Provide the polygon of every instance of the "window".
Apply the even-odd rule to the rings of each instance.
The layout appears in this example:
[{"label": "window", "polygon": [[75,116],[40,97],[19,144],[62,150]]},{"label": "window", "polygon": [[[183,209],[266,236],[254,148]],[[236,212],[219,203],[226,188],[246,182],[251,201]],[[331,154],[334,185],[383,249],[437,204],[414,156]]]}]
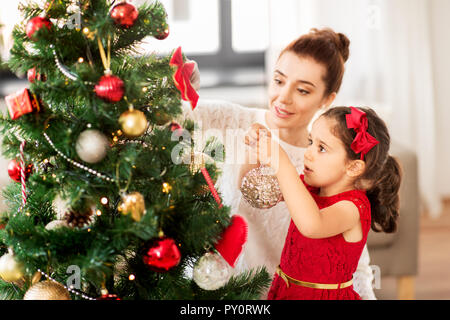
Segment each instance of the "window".
[{"label": "window", "polygon": [[[166,39],[161,41],[150,37],[146,40],[143,49],[167,53],[180,46],[189,58],[197,62],[202,73],[202,87],[225,85],[259,85],[264,83],[264,51],[267,47],[269,39],[268,20],[268,0],[159,0],[166,8],[170,33]],[[136,0],[134,4],[138,5],[147,0]]]}]

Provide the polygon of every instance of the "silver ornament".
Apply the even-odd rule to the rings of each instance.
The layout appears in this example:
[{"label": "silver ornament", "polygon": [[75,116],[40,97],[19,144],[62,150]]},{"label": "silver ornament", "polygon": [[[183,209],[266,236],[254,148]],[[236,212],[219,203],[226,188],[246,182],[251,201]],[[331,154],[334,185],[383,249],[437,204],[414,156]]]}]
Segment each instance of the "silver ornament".
[{"label": "silver ornament", "polygon": [[90,163],[95,163],[99,162],[104,159],[109,149],[109,144],[108,140],[104,134],[97,130],[93,129],[89,129],[82,132],[78,138],[76,142],[76,151],[79,157],[84,161]]},{"label": "silver ornament", "polygon": [[277,178],[273,169],[267,166],[261,166],[251,170],[243,177],[240,189],[244,199],[254,208],[263,209],[267,209],[273,207],[281,201],[282,195]]},{"label": "silver ornament", "polygon": [[212,253],[207,253],[198,260],[193,270],[193,279],[199,287],[205,290],[216,290],[225,285],[228,281],[232,273],[230,267],[226,261],[218,254]]}]

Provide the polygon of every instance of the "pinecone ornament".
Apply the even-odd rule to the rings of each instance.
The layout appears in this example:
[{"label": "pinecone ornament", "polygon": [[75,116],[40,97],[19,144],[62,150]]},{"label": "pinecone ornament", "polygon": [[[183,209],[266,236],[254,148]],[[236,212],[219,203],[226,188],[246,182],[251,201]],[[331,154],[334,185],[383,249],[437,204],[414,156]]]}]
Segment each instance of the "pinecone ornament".
[{"label": "pinecone ornament", "polygon": [[64,219],[70,227],[75,228],[81,228],[90,225],[93,221],[93,212],[89,211],[81,213],[73,210],[70,210],[65,213],[64,218]]}]

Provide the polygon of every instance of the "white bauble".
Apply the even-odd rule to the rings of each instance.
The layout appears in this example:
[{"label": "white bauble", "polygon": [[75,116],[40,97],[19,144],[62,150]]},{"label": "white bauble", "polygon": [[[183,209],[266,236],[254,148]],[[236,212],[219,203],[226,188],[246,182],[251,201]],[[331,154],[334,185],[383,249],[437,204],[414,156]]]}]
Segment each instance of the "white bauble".
[{"label": "white bauble", "polygon": [[99,162],[104,159],[109,149],[109,142],[105,135],[99,131],[94,129],[87,129],[81,133],[76,142],[76,151],[79,157],[84,161],[90,163],[95,163]]},{"label": "white bauble", "polygon": [[52,203],[53,208],[55,211],[57,220],[63,220],[66,212],[68,211],[69,207],[69,201],[67,200],[62,199],[58,194],[54,199]]},{"label": "white bauble", "polygon": [[207,253],[198,260],[194,268],[193,273],[193,279],[199,287],[205,290],[216,290],[225,285],[228,281],[232,274],[229,264],[224,260],[220,254],[215,254],[210,252]]},{"label": "white bauble", "polygon": [[69,227],[67,221],[63,220],[54,220],[50,222],[45,226],[45,229],[49,230],[53,230],[62,227]]}]

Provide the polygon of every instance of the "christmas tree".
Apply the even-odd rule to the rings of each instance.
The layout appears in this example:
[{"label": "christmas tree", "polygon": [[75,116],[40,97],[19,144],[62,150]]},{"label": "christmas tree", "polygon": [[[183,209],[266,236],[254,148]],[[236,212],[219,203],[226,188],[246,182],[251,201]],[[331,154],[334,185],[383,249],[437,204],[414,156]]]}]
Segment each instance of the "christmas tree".
[{"label": "christmas tree", "polygon": [[[215,161],[206,161],[208,152],[217,149],[217,141],[209,141],[202,153],[194,153],[192,146],[182,141],[182,135],[193,132],[195,124],[190,121],[179,124],[172,120],[181,113],[181,100],[189,101],[194,109],[198,96],[188,80],[193,68],[179,48],[169,55],[137,54],[137,47],[147,35],[163,40],[169,35],[166,12],[160,2],[152,1],[137,8],[130,3],[101,0],[47,0],[43,7],[29,2],[21,7],[24,19],[13,31],[14,43],[8,63],[13,71],[27,74],[30,86],[7,97],[8,113],[0,118],[4,155],[10,160],[8,172],[13,181],[3,190],[9,209],[1,215],[0,246],[0,295],[5,299],[257,299],[271,281],[264,268],[234,274],[231,268],[235,263],[246,236],[245,221],[222,205],[213,183],[219,173]],[[174,149],[177,159],[190,159],[195,161],[174,162]]]}]

